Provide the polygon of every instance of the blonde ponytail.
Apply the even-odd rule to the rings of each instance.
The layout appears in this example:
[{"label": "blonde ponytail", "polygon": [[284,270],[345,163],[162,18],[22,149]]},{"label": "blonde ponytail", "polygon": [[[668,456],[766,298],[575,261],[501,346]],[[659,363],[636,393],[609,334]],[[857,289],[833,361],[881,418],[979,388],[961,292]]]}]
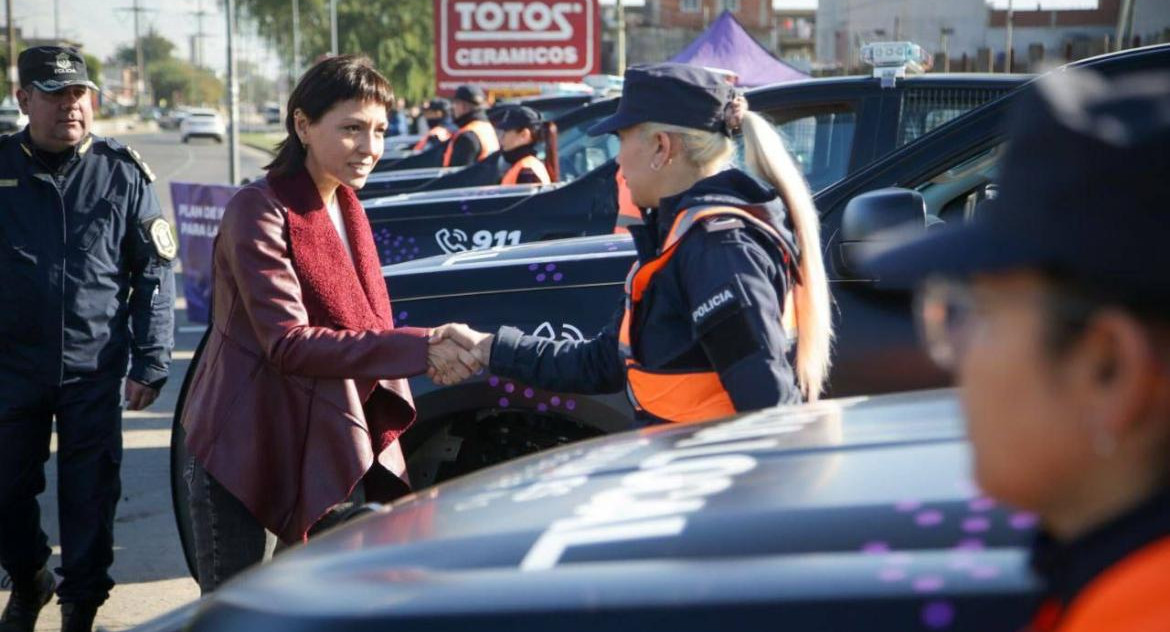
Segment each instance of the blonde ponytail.
[{"label": "blonde ponytail", "polygon": [[[806,181],[771,124],[754,112],[747,111],[746,103],[734,113],[741,124],[745,146],[744,156],[747,168],[776,188],[792,220],[801,257],[799,265],[801,282],[793,288],[797,327],[796,377],[806,402],[817,401],[824,389],[831,363],[831,346],[833,335],[830,293],[821,252],[819,217]],[[650,122],[638,126],[648,138],[659,132],[674,134],[682,141],[682,156],[698,167],[730,167],[735,153],[735,143],[724,134],[672,125]]]},{"label": "blonde ponytail", "polygon": [[771,124],[755,112],[743,112],[742,127],[745,144],[744,158],[747,168],[774,186],[778,191],[792,220],[801,256],[799,265],[801,281],[793,288],[798,332],[796,367],[797,379],[807,401],[816,401],[824,389],[831,363],[831,346],[833,335],[830,293],[821,250],[819,217],[804,177]]}]

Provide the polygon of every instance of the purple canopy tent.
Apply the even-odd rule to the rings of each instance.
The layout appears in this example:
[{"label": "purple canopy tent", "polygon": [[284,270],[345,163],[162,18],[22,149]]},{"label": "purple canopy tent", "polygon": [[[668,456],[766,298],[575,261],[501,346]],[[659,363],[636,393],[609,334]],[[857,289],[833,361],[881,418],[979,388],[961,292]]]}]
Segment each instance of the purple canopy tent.
[{"label": "purple canopy tent", "polygon": [[805,79],[810,76],[778,59],[762,46],[747,32],[730,11],[725,10],[711,26],[685,49],[669,61],[729,70],[739,75],[738,85],[748,87]]}]

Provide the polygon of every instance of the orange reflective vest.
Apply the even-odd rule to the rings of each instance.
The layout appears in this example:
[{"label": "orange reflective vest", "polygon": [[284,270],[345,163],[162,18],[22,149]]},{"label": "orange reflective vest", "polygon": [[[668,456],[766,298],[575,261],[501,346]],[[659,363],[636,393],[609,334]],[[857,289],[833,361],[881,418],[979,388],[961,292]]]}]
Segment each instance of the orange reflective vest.
[{"label": "orange reflective vest", "polygon": [[447,167],[451,166],[451,160],[455,144],[459,137],[468,133],[474,134],[480,142],[480,152],[475,160],[482,161],[489,155],[499,149],[498,140],[494,128],[489,122],[480,120],[472,120],[457,131],[451,138],[444,154],[442,166]]},{"label": "orange reflective vest", "polygon": [[628,226],[644,223],[640,210],[633,201],[623,171],[619,168],[616,173],[618,208],[618,214],[614,234],[628,234]]},{"label": "orange reflective vest", "polygon": [[440,125],[430,129],[413,147],[413,151],[421,151],[427,148],[429,142],[432,138],[437,140],[441,143],[446,141],[451,138],[451,132],[445,127]]},{"label": "orange reflective vest", "polygon": [[[734,414],[736,410],[716,371],[712,370],[679,371],[646,369],[634,356],[631,329],[634,313],[656,273],[664,268],[671,259],[683,237],[703,220],[715,217],[734,217],[758,228],[773,239],[783,254],[785,270],[793,263],[789,248],[774,228],[742,209],[728,206],[703,206],[682,211],[677,216],[662,246],[661,254],[643,264],[635,262],[628,275],[625,286],[625,308],[619,331],[619,351],[625,363],[627,379],[627,396],[636,411],[645,412],[657,418],[673,422],[694,422],[710,420]],[[783,317],[786,330],[795,333],[795,308],[791,290],[785,298]]]},{"label": "orange reflective vest", "polygon": [[549,184],[551,180],[544,163],[534,156],[529,155],[522,158],[512,165],[504,175],[500,184],[504,185],[517,184],[517,180],[521,172],[526,168],[532,170],[540,179],[542,184]]},{"label": "orange reflective vest", "polygon": [[1163,632],[1170,629],[1170,537],[1165,537],[1140,549],[1112,566],[1092,581],[1062,613],[1052,605],[1041,610],[1029,629],[1038,632]]}]

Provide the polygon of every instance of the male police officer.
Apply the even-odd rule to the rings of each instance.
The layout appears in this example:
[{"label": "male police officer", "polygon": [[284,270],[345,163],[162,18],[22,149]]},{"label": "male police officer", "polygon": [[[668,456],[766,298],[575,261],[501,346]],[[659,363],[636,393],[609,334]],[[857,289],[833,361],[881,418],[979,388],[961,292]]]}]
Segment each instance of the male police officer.
[{"label": "male police officer", "polygon": [[113,583],[107,572],[112,560],[114,514],[120,488],[122,395],[129,410],[140,410],[152,404],[167,376],[173,339],[173,276],[170,264],[177,252],[172,229],[163,218],[151,182],[154,176],[134,151],[113,140],[92,136],[91,84],[83,58],[75,50],[56,47],[27,48],[19,57],[19,105],[30,118],[26,130],[0,139],[0,564],[9,575],[12,591],[0,621],[0,631],[33,630],[39,612],[52,596],[55,580],[46,567],[50,552],[36,497],[46,487],[43,466],[49,457],[52,420],[57,422],[62,581],[57,591],[62,607],[64,631],[90,630],[98,606],[106,599]]},{"label": "male police officer", "polygon": [[486,96],[481,88],[471,85],[462,85],[456,91],[452,105],[455,125],[459,127],[449,142],[444,154],[442,166],[446,167],[471,165],[484,160],[491,154],[499,150],[498,138],[485,112],[487,101]]}]

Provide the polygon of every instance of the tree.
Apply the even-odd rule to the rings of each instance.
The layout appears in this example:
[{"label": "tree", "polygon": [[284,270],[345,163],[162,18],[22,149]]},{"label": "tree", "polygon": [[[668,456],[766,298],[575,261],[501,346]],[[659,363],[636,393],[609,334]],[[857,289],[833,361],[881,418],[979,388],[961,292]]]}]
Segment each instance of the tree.
[{"label": "tree", "polygon": [[163,99],[172,104],[212,105],[221,101],[224,94],[224,84],[209,70],[195,67],[185,61],[174,58],[170,58],[150,65],[148,71],[153,88],[156,105]]},{"label": "tree", "polygon": [[[176,45],[152,29],[142,37],[143,63],[148,66],[152,63],[169,59],[176,49]],[[124,66],[137,66],[137,51],[135,45],[132,41],[129,45],[121,45],[114,54],[114,60]]]},{"label": "tree", "polygon": [[[432,95],[434,87],[433,18],[432,0],[338,0],[339,53],[363,53],[371,57],[375,65],[390,81],[397,95],[417,102]],[[242,15],[255,20],[260,35],[278,50],[283,60],[292,60],[292,20],[290,0],[238,0]],[[300,0],[300,19],[302,68],[330,50],[329,0]]]},{"label": "tree", "polygon": [[102,69],[102,63],[98,58],[92,55],[85,53],[83,55],[90,80],[100,87],[102,83],[101,73]]}]

